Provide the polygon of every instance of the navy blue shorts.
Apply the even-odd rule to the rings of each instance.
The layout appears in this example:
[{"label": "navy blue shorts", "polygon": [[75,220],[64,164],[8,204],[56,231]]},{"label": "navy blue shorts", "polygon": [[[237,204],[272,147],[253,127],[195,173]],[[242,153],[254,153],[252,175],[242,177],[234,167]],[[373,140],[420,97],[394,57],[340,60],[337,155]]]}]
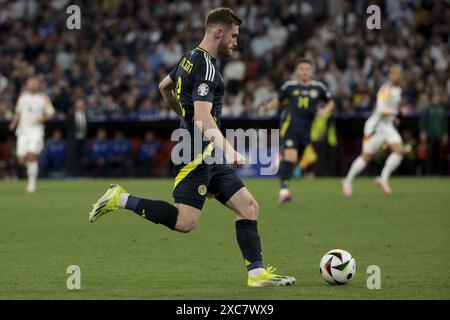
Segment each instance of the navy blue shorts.
[{"label": "navy blue shorts", "polygon": [[305,135],[292,132],[288,131],[280,140],[280,147],[282,150],[290,148],[296,149],[298,153],[298,157],[300,160],[306,148],[310,143],[310,139],[309,137],[305,137]]},{"label": "navy blue shorts", "polygon": [[206,199],[206,197],[211,198],[215,198],[223,204],[224,204],[238,191],[245,186],[242,181],[237,175],[232,168],[224,164],[208,164],[202,163],[197,166],[183,164],[175,166],[176,174],[173,193],[175,203],[188,205],[201,210]]}]

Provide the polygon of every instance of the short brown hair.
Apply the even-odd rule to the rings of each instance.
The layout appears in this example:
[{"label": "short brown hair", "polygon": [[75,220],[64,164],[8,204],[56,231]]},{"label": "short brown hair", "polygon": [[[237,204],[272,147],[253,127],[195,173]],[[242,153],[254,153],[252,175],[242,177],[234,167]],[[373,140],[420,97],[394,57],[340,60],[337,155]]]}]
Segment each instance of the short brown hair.
[{"label": "short brown hair", "polygon": [[299,58],[297,61],[297,65],[305,63],[310,65],[312,66],[313,64],[311,60],[307,58],[301,57],[303,58]]},{"label": "short brown hair", "polygon": [[222,7],[211,10],[206,17],[205,25],[205,29],[206,28],[211,25],[217,24],[221,24],[225,25],[230,26],[234,24],[237,25],[241,25],[242,21],[230,8]]}]

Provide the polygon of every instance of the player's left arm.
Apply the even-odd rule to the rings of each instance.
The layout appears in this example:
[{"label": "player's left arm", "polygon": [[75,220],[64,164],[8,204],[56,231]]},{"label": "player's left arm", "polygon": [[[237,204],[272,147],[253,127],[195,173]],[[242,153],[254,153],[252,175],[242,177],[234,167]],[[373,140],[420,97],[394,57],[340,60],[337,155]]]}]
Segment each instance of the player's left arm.
[{"label": "player's left arm", "polygon": [[178,116],[182,117],[182,111],[180,107],[180,104],[177,97],[176,91],[176,85],[175,83],[170,76],[171,75],[167,75],[159,84],[159,89],[166,103]]},{"label": "player's left arm", "polygon": [[333,111],[335,107],[335,103],[333,99],[332,98],[331,93],[326,86],[322,84],[321,87],[321,98],[325,103],[325,105],[318,110],[318,115],[322,117],[326,117],[330,116]]},{"label": "player's left arm", "polygon": [[47,96],[45,96],[44,99],[45,99],[44,106],[44,114],[40,120],[40,123],[44,123],[52,119],[54,119],[53,118],[55,114],[55,110],[53,105],[51,102],[50,98]]},{"label": "player's left arm", "polygon": [[321,108],[320,107],[318,112],[319,116],[326,117],[328,117],[333,111],[335,107],[335,103],[334,100],[330,99],[325,105],[325,106]]}]

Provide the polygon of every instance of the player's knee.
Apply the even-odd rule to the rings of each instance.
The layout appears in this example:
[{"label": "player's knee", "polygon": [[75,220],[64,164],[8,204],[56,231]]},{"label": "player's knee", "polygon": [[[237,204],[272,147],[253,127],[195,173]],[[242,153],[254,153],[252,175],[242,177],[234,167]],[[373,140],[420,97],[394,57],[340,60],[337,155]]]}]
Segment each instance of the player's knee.
[{"label": "player's knee", "polygon": [[257,220],[259,213],[259,205],[256,200],[252,199],[248,204],[248,205],[243,208],[242,209],[240,212],[241,217],[245,219],[252,220]]},{"label": "player's knee", "polygon": [[287,158],[286,161],[292,164],[294,167],[297,166],[298,162],[296,157],[291,157],[293,158]]},{"label": "player's knee", "polygon": [[295,164],[298,162],[297,159],[298,158],[296,154],[293,152],[285,152],[284,156],[284,160],[292,163]]},{"label": "player's knee", "polygon": [[195,219],[185,218],[179,216],[175,227],[176,230],[182,233],[188,233],[194,230],[197,225],[198,221],[198,220]]},{"label": "player's knee", "polygon": [[370,162],[372,158],[372,155],[371,154],[363,153],[361,156],[362,159],[366,162]]},{"label": "player's knee", "polygon": [[399,145],[393,148],[393,152],[399,155],[399,156],[403,156],[405,154],[405,150],[403,146],[404,145]]},{"label": "player's knee", "polygon": [[176,230],[182,233],[188,233],[194,230],[197,224],[197,222],[195,221],[185,221],[181,223],[177,223],[176,228]]},{"label": "player's knee", "polygon": [[29,153],[26,156],[26,162],[32,162],[37,161],[37,159],[36,155]]}]

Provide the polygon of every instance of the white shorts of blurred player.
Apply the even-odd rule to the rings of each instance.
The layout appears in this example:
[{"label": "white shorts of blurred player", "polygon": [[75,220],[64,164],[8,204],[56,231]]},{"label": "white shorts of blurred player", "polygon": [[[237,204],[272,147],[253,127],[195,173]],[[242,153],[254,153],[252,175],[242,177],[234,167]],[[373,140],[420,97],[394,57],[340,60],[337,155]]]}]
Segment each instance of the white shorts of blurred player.
[{"label": "white shorts of blurred player", "polygon": [[363,142],[363,152],[370,155],[375,154],[379,149],[384,142],[390,145],[395,144],[402,143],[402,139],[400,135],[394,126],[390,124],[380,124],[376,129],[374,133],[370,135],[365,135]]},{"label": "white shorts of blurred player", "polygon": [[43,148],[44,143],[43,142],[43,138],[39,135],[19,135],[17,139],[17,156],[21,158],[27,156],[25,155],[30,154],[39,155],[40,154]]}]

